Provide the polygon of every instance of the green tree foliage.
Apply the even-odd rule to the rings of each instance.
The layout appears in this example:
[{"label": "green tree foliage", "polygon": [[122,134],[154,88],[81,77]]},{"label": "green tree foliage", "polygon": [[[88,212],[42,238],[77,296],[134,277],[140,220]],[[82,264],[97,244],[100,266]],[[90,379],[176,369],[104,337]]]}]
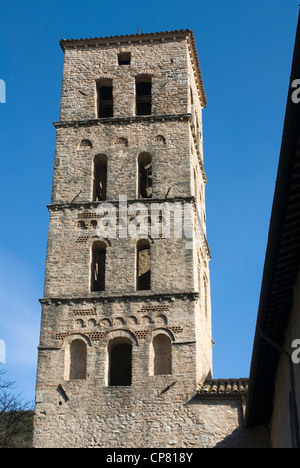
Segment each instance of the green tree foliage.
[{"label": "green tree foliage", "polygon": [[5,371],[0,368],[0,448],[27,448],[31,446],[33,416],[32,405],[29,403],[24,403],[20,395],[14,395],[13,390],[14,382],[5,380]]}]

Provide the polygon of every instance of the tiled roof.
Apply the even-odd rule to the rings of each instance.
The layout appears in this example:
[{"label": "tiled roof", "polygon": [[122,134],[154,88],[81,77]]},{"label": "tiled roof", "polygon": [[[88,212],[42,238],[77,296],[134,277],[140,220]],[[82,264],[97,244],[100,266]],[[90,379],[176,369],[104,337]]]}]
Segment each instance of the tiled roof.
[{"label": "tiled roof", "polygon": [[227,397],[246,396],[248,391],[249,379],[244,379],[216,379],[208,380],[201,386],[197,392],[197,395],[199,398],[216,396],[221,397]]},{"label": "tiled roof", "polygon": [[168,36],[187,35],[193,32],[189,29],[181,29],[179,30],[165,31],[161,32],[149,33],[141,33],[124,35],[120,35],[99,37],[90,38],[70,39],[61,39],[60,43],[63,49],[65,45],[67,45],[72,43],[76,43],[84,41],[87,42],[94,42],[105,41],[103,42],[129,41],[135,39],[137,39],[141,41],[153,38],[158,38]]}]

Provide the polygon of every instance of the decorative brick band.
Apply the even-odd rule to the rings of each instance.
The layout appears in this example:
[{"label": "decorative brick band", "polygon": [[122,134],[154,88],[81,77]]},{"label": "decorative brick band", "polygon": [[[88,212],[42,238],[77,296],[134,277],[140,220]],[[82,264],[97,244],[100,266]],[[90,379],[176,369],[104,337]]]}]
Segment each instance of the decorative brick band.
[{"label": "decorative brick band", "polygon": [[74,311],[73,311],[75,316],[93,316],[97,315],[96,309],[92,308],[88,309],[74,309]]}]

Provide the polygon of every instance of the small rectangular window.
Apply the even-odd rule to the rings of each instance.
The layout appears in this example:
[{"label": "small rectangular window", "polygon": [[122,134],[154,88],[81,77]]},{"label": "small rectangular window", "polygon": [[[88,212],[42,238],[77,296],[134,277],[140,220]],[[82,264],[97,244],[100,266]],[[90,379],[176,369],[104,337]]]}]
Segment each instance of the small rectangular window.
[{"label": "small rectangular window", "polygon": [[122,52],[118,54],[118,64],[121,65],[130,65],[131,59],[131,53],[129,52]]}]

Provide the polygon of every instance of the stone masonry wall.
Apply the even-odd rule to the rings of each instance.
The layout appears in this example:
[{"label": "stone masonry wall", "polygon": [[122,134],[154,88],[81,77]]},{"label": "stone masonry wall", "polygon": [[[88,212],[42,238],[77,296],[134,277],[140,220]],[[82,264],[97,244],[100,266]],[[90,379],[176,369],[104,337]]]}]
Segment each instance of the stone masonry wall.
[{"label": "stone masonry wall", "polygon": [[[180,114],[186,112],[188,101],[187,72],[187,54],[186,39],[167,40],[162,43],[153,42],[134,45],[125,44],[96,47],[69,49],[65,49],[65,56],[61,103],[60,121],[95,119],[97,101],[96,84],[100,79],[107,78],[113,79],[114,117],[126,117],[135,115],[135,80],[138,75],[149,75],[154,77],[153,82],[153,114],[157,115],[172,114]],[[123,51],[131,53],[131,65],[118,66],[118,54]]]},{"label": "stone masonry wall", "polygon": [[[119,200],[119,195],[125,195],[130,199],[137,199],[137,163],[138,157],[143,151],[152,154],[153,166],[153,198],[164,199],[168,192],[168,197],[186,197],[191,196],[191,175],[189,163],[190,154],[189,125],[186,118],[178,121],[174,119],[164,122],[149,122],[146,118],[142,121],[126,122],[97,125],[74,128],[70,127],[57,129],[56,154],[53,187],[52,203],[70,203],[77,195],[76,202],[92,201],[93,163],[96,154],[106,154],[108,161],[107,201]],[[92,143],[92,147],[80,147],[80,142],[87,139]],[[163,141],[158,137],[164,137]]]},{"label": "stone masonry wall", "polygon": [[[242,415],[242,406],[240,398],[202,400],[190,399],[184,388],[178,384],[174,384],[166,393],[160,393],[173,383],[171,378],[165,377],[152,381],[151,387],[138,386],[134,392],[132,388],[106,388],[100,391],[95,387],[87,386],[84,382],[77,384],[70,382],[64,386],[64,399],[55,388],[49,388],[47,397],[51,404],[46,404],[40,399],[40,414],[36,419],[35,446],[48,447],[127,448],[270,448],[270,442],[268,428],[260,427],[247,430],[243,428]],[[66,395],[71,399],[65,402]],[[89,401],[88,407],[85,401]]]}]

